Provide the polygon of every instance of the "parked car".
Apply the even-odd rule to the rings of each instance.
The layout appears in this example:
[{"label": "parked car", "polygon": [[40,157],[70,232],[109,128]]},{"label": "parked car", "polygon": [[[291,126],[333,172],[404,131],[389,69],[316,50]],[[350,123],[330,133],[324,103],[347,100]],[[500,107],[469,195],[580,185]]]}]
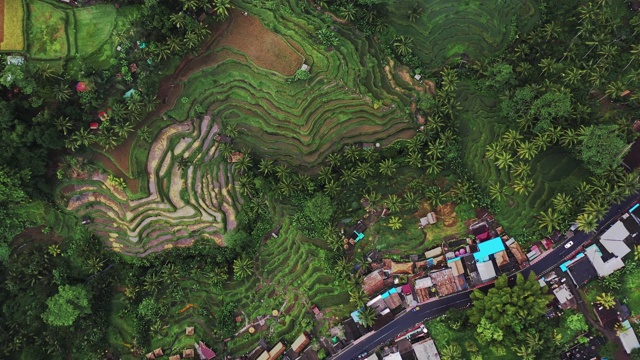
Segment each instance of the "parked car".
[{"label": "parked car", "polygon": [[571,248],[574,244],[573,241],[567,241],[569,242],[565,243],[564,248],[567,249]]}]

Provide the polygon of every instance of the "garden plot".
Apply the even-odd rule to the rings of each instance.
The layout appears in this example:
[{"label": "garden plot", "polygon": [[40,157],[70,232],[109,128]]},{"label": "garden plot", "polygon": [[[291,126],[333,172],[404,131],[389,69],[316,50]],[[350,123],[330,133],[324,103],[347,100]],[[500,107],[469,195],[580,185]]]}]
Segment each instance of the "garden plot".
[{"label": "garden plot", "polygon": [[[222,236],[216,236],[234,228],[237,209],[233,202],[239,196],[235,191],[229,165],[216,153],[217,142],[208,141],[220,128],[212,122],[210,115],[200,120],[190,120],[172,125],[162,131],[151,146],[146,169],[149,180],[149,197],[129,201],[123,191],[114,187],[104,174],[94,174],[86,184],[64,187],[68,201],[67,208],[82,217],[94,218],[89,227],[105,238],[113,249],[126,254],[142,256],[155,251],[160,251],[169,247],[190,245],[199,236],[206,234],[218,243],[223,245]],[[216,178],[215,186],[203,181],[201,166],[206,168],[206,174]],[[201,155],[213,150],[214,158],[205,164]],[[189,165],[180,164],[176,161],[177,155],[189,160]]]}]

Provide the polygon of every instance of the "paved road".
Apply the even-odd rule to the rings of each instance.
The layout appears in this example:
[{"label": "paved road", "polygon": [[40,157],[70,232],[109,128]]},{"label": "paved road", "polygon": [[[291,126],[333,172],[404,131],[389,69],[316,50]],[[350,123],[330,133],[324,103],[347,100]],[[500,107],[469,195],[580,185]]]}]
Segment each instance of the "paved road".
[{"label": "paved road", "polygon": [[[432,301],[422,305],[418,311],[409,311],[401,315],[379,330],[369,334],[333,357],[336,360],[349,360],[355,358],[363,352],[370,352],[376,347],[388,341],[404,331],[424,321],[441,315],[451,308],[462,308],[471,305],[470,295],[471,291],[466,291]],[[570,240],[574,243],[569,249],[560,244],[541,259],[522,271],[525,278],[532,270],[537,274],[542,274],[556,267],[568,256],[577,250],[585,242],[595,234],[590,235],[583,232],[576,232]],[[599,224],[599,228],[608,225],[613,220],[624,210],[625,211],[636,201],[640,199],[640,195],[634,195],[617,205],[612,206],[604,218]],[[479,289],[487,292],[494,284],[489,284]]]}]

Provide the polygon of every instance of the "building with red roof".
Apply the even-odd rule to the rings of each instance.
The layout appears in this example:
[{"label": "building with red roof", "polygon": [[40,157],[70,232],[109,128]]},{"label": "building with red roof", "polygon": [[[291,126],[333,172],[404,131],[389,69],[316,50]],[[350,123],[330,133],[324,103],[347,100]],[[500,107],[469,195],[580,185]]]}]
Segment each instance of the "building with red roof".
[{"label": "building with red roof", "polygon": [[78,82],[76,85],[76,91],[79,92],[83,92],[89,90],[88,85],[84,82]]}]

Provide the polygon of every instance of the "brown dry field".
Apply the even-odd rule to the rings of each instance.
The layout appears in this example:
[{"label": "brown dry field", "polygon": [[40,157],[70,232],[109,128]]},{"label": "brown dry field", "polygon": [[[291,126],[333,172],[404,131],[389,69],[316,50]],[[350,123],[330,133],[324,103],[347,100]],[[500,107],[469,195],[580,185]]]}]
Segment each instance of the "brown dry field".
[{"label": "brown dry field", "polygon": [[5,0],[0,0],[0,44],[3,42],[4,38],[4,27],[5,23],[4,19],[5,11],[4,12],[5,4]]},{"label": "brown dry field", "polygon": [[230,28],[221,38],[217,46],[228,46],[238,50],[246,54],[257,66],[267,69],[272,70],[287,76],[292,76],[295,72],[302,64],[303,60],[301,56],[297,53],[278,35],[263,26],[258,18],[251,16],[244,16],[239,10],[233,11],[233,21]]}]

